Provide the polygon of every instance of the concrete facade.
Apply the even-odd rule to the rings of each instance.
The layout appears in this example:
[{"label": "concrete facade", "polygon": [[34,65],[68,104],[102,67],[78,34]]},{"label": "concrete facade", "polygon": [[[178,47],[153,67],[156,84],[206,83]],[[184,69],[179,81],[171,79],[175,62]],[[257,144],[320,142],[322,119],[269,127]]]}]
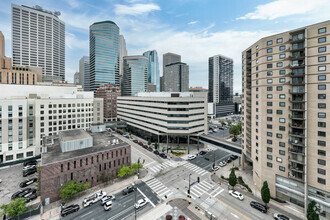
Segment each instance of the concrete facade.
[{"label": "concrete facade", "polygon": [[189,92],[189,66],[185,63],[178,62],[176,63],[169,64],[165,66],[165,71],[163,77],[163,91],[166,92]]}]

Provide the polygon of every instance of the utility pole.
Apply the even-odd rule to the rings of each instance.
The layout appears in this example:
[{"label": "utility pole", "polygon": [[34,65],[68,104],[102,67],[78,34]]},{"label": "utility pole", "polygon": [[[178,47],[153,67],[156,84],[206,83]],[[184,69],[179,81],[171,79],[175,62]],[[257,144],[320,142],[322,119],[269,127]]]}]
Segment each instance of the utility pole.
[{"label": "utility pole", "polygon": [[[134,188],[135,198],[135,206],[136,204],[136,194],[137,188]],[[137,219],[136,211],[137,209],[134,205],[135,211],[135,220]]]},{"label": "utility pole", "polygon": [[140,156],[138,159],[138,180],[139,178],[139,168],[140,160]]},{"label": "utility pole", "polygon": [[213,151],[214,153],[213,152],[214,157],[214,161],[213,165],[214,175],[216,173],[215,166],[215,150]]},{"label": "utility pole", "polygon": [[190,176],[193,174],[189,174],[189,181],[188,194],[189,200],[189,204],[191,204],[191,201],[190,196],[191,198],[190,193]]}]

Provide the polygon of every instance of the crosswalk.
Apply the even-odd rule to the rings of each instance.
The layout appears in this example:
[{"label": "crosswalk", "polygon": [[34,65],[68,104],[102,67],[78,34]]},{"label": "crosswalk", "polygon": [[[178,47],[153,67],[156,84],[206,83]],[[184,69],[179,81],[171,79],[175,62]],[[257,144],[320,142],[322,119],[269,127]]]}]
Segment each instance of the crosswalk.
[{"label": "crosswalk", "polygon": [[[190,187],[190,192],[191,198],[195,200],[195,199],[199,198],[205,193],[206,193],[210,196],[215,197],[223,191],[225,189],[222,189],[218,186],[214,186],[213,184],[208,182],[205,180],[203,180],[203,181],[194,185]],[[188,194],[188,192],[185,193]],[[208,192],[211,191],[210,193]]]},{"label": "crosswalk", "polygon": [[145,182],[158,196],[162,197],[166,195],[168,197],[174,193],[169,189],[162,183],[157,179],[155,178],[151,178],[153,179],[150,179]]},{"label": "crosswalk", "polygon": [[198,174],[202,176],[208,173],[209,173],[209,172],[199,167],[198,166],[191,163],[189,163],[187,162],[182,165],[186,168],[187,168],[192,171],[197,173]]},{"label": "crosswalk", "polygon": [[145,166],[154,173],[157,173],[164,169],[168,168],[169,167],[174,167],[175,163],[172,161],[169,161],[159,164],[154,165],[154,163],[150,163],[146,165]]}]

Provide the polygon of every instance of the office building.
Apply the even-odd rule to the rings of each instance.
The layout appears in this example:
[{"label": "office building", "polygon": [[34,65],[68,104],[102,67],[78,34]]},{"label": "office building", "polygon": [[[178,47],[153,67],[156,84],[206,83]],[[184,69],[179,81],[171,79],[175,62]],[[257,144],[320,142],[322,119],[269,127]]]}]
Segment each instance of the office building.
[{"label": "office building", "polygon": [[91,90],[90,85],[90,60],[89,56],[83,56],[79,61],[79,81],[81,86],[82,84],[84,91],[89,91]]},{"label": "office building", "polygon": [[12,57],[14,66],[20,66],[41,67],[44,81],[50,81],[54,80],[59,81],[65,81],[65,23],[59,19],[60,12],[53,12],[43,9],[39,6],[31,7],[12,4]]},{"label": "office building", "polygon": [[151,83],[147,83],[147,88],[146,92],[157,92],[157,90],[156,85]]},{"label": "office building", "polygon": [[104,121],[116,121],[117,119],[117,97],[121,95],[120,87],[119,89],[116,85],[110,84],[104,84],[97,89],[95,95],[96,98],[102,98],[103,100],[103,105]]},{"label": "office building", "polygon": [[329,141],[327,133],[327,127],[330,123],[329,112],[327,101],[330,95],[329,83],[330,79],[327,75],[330,61],[328,49],[330,37],[330,21],[319,23],[263,38],[252,45],[242,53],[243,111],[243,126],[242,155],[243,161],[253,165],[253,180],[259,190],[263,187],[263,181],[267,181],[271,192],[271,196],[284,200],[305,209],[305,214],[309,202],[314,199],[322,208],[321,219],[330,219],[330,169],[327,163],[330,161],[330,154]]},{"label": "office building", "polygon": [[148,51],[143,53],[143,56],[146,56],[148,59],[148,83],[150,83],[156,85],[156,91],[159,92],[160,92],[160,78],[159,67],[157,51],[155,50],[151,50],[153,51]]},{"label": "office building", "polygon": [[176,63],[169,64],[165,66],[165,71],[163,77],[164,91],[167,92],[188,92],[189,90],[189,67],[186,63],[178,62]]},{"label": "office building", "polygon": [[105,84],[114,84],[120,87],[119,74],[119,44],[119,28],[114,22],[110,21],[103,21],[101,22],[97,22],[90,26],[90,77],[91,91],[96,91],[99,86]]},{"label": "office building", "polygon": [[119,72],[120,75],[123,75],[123,57],[126,56],[127,56],[127,52],[126,43],[125,39],[123,35],[119,35],[119,61],[120,65]]},{"label": "office building", "polygon": [[163,92],[164,90],[164,83],[163,79],[164,79],[162,75],[160,78],[160,92]]},{"label": "office building", "polygon": [[206,92],[207,94],[208,91],[209,90],[202,87],[190,87],[189,90],[189,92]]},{"label": "office building", "polygon": [[228,103],[232,102],[233,92],[233,59],[226,57],[222,55],[216,55],[209,58],[209,86],[208,101],[212,103]]},{"label": "office building", "polygon": [[0,30],[0,57],[4,57],[5,55],[5,39],[3,34]]},{"label": "office building", "polygon": [[139,93],[135,96],[129,97],[126,96],[118,97],[118,117],[123,121],[127,122],[128,129],[134,133],[145,138],[164,143],[168,142],[168,138],[172,139],[180,137],[197,136],[207,132],[207,95],[204,93],[192,93],[188,92],[184,93],[156,92],[151,93]]},{"label": "office building", "polygon": [[41,161],[40,188],[41,201],[45,204],[60,200],[60,189],[66,182],[73,181],[88,183],[92,187],[110,180],[117,178],[118,169],[123,166],[131,166],[131,146],[120,140],[109,136],[107,132],[97,132],[93,133],[78,129],[73,130],[62,131],[57,135],[46,138],[46,143],[42,154]]},{"label": "office building", "polygon": [[165,53],[167,54],[163,54],[163,75],[165,71],[165,66],[169,64],[180,62],[181,62],[181,55],[176,54],[172,53]]},{"label": "office building", "polygon": [[77,85],[81,85],[80,82],[80,73],[78,72],[77,71],[74,75],[74,84]]},{"label": "office building", "polygon": [[1,136],[0,141],[0,162],[11,162],[20,159],[24,159],[36,156],[40,154],[40,148],[43,142],[43,137],[55,135],[60,131],[75,129],[80,129],[89,130],[91,124],[96,124],[103,123],[103,99],[98,99],[93,97],[93,92],[80,92],[76,86],[65,86],[64,84],[56,86],[38,85],[22,85],[0,84],[0,132]]},{"label": "office building", "polygon": [[148,63],[148,58],[144,56],[140,55],[135,55],[137,56],[126,56],[123,58],[124,66],[124,70],[122,88],[122,95],[125,96],[132,96],[139,92],[145,92],[147,89],[147,85]]}]

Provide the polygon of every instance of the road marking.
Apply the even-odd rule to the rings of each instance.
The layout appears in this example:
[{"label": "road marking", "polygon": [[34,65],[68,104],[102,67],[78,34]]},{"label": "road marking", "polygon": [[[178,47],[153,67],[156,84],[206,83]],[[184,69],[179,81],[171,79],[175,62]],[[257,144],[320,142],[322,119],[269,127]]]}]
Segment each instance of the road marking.
[{"label": "road marking", "polygon": [[224,205],[230,208],[231,209],[245,218],[251,220],[250,218],[240,212],[229,205],[215,197],[212,197],[217,200]]},{"label": "road marking", "polygon": [[139,188],[136,189],[146,198],[148,198],[149,203],[154,207],[155,207],[155,204],[147,197],[146,196]]},{"label": "road marking", "polygon": [[221,187],[218,187],[209,194],[213,194],[217,192],[220,188]]},{"label": "road marking", "polygon": [[215,197],[219,194],[225,190],[223,189],[221,190],[214,195],[214,197]]},{"label": "road marking", "polygon": [[167,190],[169,189],[165,187],[165,188],[162,189],[157,192],[158,193],[160,194],[160,192],[164,192],[162,191]]},{"label": "road marking", "polygon": [[[159,194],[160,198],[161,197],[167,193],[171,192],[169,189],[166,190],[168,191],[165,191]],[[171,194],[173,193],[168,194],[170,195]],[[168,196],[168,195],[167,195],[167,196]]]},{"label": "road marking", "polygon": [[92,211],[89,212],[81,216],[82,217],[84,217],[94,212]]},{"label": "road marking", "polygon": [[205,180],[201,182],[207,185],[209,185],[209,187],[213,187],[213,185]]},{"label": "road marking", "polygon": [[124,209],[124,210],[109,218],[108,220],[116,219],[117,217],[129,211],[130,211],[130,210],[135,208],[133,205],[132,207],[128,207]]},{"label": "road marking", "polygon": [[[152,161],[156,162],[156,161],[147,155],[142,152],[136,148],[134,146],[134,149],[138,151],[138,152],[142,154],[148,158]],[[130,145],[133,146],[135,145]]]},{"label": "road marking", "polygon": [[153,161],[149,163],[143,166],[147,166],[156,162],[157,161]]},{"label": "road marking", "polygon": [[230,214],[232,215],[236,218],[240,218],[238,216],[232,213]]}]

